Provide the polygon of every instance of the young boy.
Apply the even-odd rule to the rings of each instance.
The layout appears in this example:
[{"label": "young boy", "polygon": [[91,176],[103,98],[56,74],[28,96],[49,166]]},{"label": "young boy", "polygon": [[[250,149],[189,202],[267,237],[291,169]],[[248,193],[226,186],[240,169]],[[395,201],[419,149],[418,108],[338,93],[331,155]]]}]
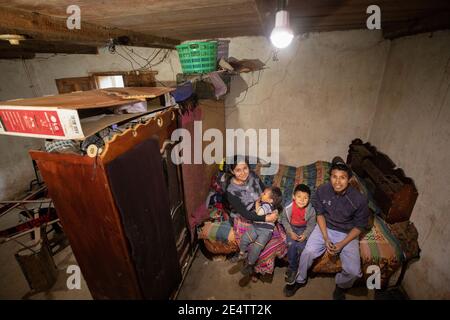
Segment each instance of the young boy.
[{"label": "young boy", "polygon": [[286,275],[286,282],[289,284],[294,283],[299,263],[299,259],[303,250],[305,247],[307,239],[313,230],[316,224],[316,214],[315,210],[309,201],[311,193],[310,188],[304,184],[300,184],[295,187],[293,195],[293,200],[291,204],[285,208],[281,216],[281,222],[287,233],[287,239],[288,253],[287,253],[289,265]]},{"label": "young boy", "polygon": [[[243,260],[246,249],[248,249],[247,265],[240,271],[245,275],[249,275],[253,273],[253,268],[261,252],[267,243],[271,238],[275,224],[270,222],[264,222],[254,221],[253,223],[247,231],[242,237],[240,243],[240,249],[239,258]],[[277,187],[271,187],[265,189],[263,193],[261,194],[260,199],[255,202],[255,210],[258,215],[269,215],[273,210],[277,209],[281,211],[282,194],[280,189]]]}]

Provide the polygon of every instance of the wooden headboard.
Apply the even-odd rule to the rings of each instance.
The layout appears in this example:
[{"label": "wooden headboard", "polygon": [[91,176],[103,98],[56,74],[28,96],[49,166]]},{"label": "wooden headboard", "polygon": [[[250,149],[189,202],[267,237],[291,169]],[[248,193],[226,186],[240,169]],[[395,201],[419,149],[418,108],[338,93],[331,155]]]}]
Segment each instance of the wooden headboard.
[{"label": "wooden headboard", "polygon": [[356,139],[350,144],[347,159],[347,163],[357,175],[365,181],[375,200],[382,211],[382,214],[386,222],[393,223],[405,221],[409,220],[417,198],[418,194],[417,190],[412,179],[406,176],[401,168],[396,168],[396,166],[388,156],[380,152],[368,142],[364,144],[360,139]]}]

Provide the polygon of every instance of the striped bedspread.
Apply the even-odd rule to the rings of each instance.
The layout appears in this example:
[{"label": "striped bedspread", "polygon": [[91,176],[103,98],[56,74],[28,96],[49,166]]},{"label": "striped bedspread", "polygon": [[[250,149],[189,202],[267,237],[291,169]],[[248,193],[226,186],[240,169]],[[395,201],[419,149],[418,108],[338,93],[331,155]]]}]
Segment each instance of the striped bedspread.
[{"label": "striped bedspread", "polygon": [[[302,183],[309,186],[313,194],[318,186],[329,180],[329,174],[330,162],[318,161],[312,164],[296,168],[291,166],[280,165],[277,175],[267,176],[260,176],[260,177],[264,184],[268,186],[272,185],[280,187],[283,195],[283,206],[288,205],[292,200],[292,194],[296,185]],[[254,170],[259,176],[261,167],[259,163]]]},{"label": "striped bedspread", "polygon": [[372,228],[365,235],[360,241],[360,253],[362,265],[362,269],[365,279],[372,274],[366,272],[368,267],[372,265],[376,265],[380,267],[381,273],[381,282],[383,287],[388,286],[389,280],[394,273],[401,267],[402,263],[405,259],[400,243],[391,233],[386,223],[379,216],[375,215]]}]

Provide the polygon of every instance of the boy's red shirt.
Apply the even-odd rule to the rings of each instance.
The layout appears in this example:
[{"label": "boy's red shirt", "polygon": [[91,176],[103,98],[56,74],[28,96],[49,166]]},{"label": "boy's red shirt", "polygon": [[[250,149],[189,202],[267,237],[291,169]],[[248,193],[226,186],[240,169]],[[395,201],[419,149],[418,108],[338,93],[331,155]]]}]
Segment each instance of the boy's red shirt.
[{"label": "boy's red shirt", "polygon": [[292,210],[292,214],[290,223],[295,226],[305,226],[306,224],[305,216],[306,212],[306,206],[305,208],[301,208],[296,205],[295,201],[293,201]]}]

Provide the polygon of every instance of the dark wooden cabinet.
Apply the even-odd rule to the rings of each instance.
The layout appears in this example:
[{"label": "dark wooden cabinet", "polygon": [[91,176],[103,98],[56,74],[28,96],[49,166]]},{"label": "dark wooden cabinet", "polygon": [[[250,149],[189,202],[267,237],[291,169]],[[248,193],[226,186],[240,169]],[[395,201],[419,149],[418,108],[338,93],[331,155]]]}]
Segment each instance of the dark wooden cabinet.
[{"label": "dark wooden cabinet", "polygon": [[374,196],[374,200],[379,204],[384,220],[389,223],[395,223],[407,221],[409,220],[418,196],[418,192],[413,180],[405,175],[403,170],[397,167],[393,161],[385,154],[379,151],[368,142],[364,143],[359,139],[354,139],[349,147],[347,162],[358,176],[364,180],[366,185]]},{"label": "dark wooden cabinet", "polygon": [[95,158],[73,154],[51,153],[30,151],[31,156],[36,161],[45,182],[73,251],[92,295],[96,299],[166,299],[175,291],[181,279],[181,270],[174,237],[174,228],[170,212],[170,203],[163,170],[163,164],[160,149],[176,127],[176,115],[174,110],[168,109],[145,123],[116,136],[106,146],[102,154]]}]

